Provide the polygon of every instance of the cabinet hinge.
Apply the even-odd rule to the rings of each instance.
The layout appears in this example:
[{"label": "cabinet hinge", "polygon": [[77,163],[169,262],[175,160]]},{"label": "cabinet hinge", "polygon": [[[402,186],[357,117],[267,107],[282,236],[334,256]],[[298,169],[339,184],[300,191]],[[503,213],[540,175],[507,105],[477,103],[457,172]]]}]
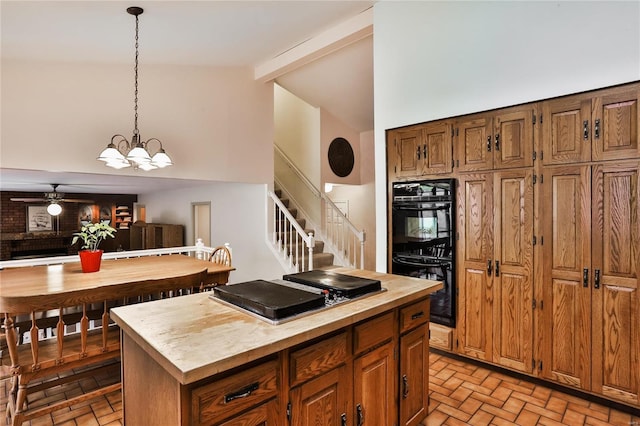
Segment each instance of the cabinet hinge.
[{"label": "cabinet hinge", "polygon": [[536,123],[536,116],[534,112],[532,115],[532,124],[535,125]]},{"label": "cabinet hinge", "polygon": [[459,341],[460,340],[456,339],[456,348],[460,347],[459,346]]},{"label": "cabinet hinge", "polygon": [[537,158],[537,154],[534,150],[533,153],[533,155],[532,155],[534,162]]},{"label": "cabinet hinge", "polygon": [[544,236],[541,236],[540,241],[540,245],[543,245],[544,242],[543,237]]},{"label": "cabinet hinge", "polygon": [[537,240],[536,236],[533,236],[533,242],[532,242],[534,246],[537,244]]},{"label": "cabinet hinge", "polygon": [[541,174],[540,177],[540,184],[543,184],[544,180],[543,174]]},{"label": "cabinet hinge", "polygon": [[543,362],[541,361],[539,361],[538,367],[539,371],[542,371],[543,367]]},{"label": "cabinet hinge", "polygon": [[537,175],[534,174],[533,177],[533,184],[535,185],[537,182]]},{"label": "cabinet hinge", "polygon": [[539,301],[539,309],[542,310],[543,308],[543,300]]},{"label": "cabinet hinge", "polygon": [[532,309],[535,310],[536,308],[536,301],[535,297],[532,301]]},{"label": "cabinet hinge", "polygon": [[286,410],[286,412],[287,419],[290,423],[291,419],[291,412],[292,406],[291,402],[288,402]]}]

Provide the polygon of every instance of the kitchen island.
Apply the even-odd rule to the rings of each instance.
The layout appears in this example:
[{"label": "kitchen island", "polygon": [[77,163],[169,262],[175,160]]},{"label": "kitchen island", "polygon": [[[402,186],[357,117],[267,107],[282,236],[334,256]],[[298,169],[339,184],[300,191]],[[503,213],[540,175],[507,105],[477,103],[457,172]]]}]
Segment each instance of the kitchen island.
[{"label": "kitchen island", "polygon": [[360,270],[334,269],[338,273],[380,280],[385,291],[357,299],[275,326],[247,313],[213,299],[206,293],[116,308],[110,313],[121,329],[124,419],[127,426],[145,425],[238,424],[292,424],[364,424],[417,424],[427,415],[428,377],[428,337],[429,295],[443,287],[439,282]]}]

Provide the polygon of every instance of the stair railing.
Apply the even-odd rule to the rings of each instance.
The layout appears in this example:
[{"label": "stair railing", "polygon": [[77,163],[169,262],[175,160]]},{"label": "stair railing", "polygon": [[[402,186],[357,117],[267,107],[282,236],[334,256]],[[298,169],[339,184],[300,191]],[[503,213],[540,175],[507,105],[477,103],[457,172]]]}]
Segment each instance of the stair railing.
[{"label": "stair railing", "polygon": [[323,222],[323,237],[326,243],[330,244],[334,249],[334,254],[341,258],[339,262],[343,265],[355,268],[359,264],[359,269],[364,269],[364,254],[365,234],[364,230],[358,230],[353,224],[324,192],[321,197],[325,207],[325,216]]},{"label": "stair railing", "polygon": [[[313,252],[315,241],[313,233],[306,234],[304,230],[282,202],[273,192],[268,191],[268,201],[272,204],[273,210],[273,226],[272,245],[277,251],[280,260],[292,271],[313,270]],[[306,265],[308,269],[304,269]]]},{"label": "stair railing", "polygon": [[[312,197],[316,198],[318,212],[308,212],[301,207],[301,203],[295,202],[289,193],[291,199],[316,230],[314,218],[321,222],[320,230],[316,233],[315,238],[324,240],[326,248],[334,254],[338,264],[355,268],[364,269],[364,252],[365,234],[363,230],[358,230],[353,224],[326,194],[317,189],[309,179],[299,170],[288,156],[274,143],[275,156],[281,159],[290,171],[302,182],[303,186],[307,188]],[[275,177],[276,184],[286,192],[284,182]]]}]

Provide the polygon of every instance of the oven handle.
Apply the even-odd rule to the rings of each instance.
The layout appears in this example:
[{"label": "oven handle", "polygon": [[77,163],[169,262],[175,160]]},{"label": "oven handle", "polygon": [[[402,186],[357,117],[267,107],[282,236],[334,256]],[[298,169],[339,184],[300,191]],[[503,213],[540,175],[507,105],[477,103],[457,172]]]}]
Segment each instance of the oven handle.
[{"label": "oven handle", "polygon": [[430,267],[441,267],[446,266],[446,262],[444,265],[442,262],[436,263],[417,263],[405,261],[398,259],[393,258],[392,262],[397,264],[409,266]]},{"label": "oven handle", "polygon": [[430,208],[424,207],[404,207],[395,205],[391,207],[395,210],[412,211],[431,211],[448,210],[450,206],[446,206],[428,207]]}]

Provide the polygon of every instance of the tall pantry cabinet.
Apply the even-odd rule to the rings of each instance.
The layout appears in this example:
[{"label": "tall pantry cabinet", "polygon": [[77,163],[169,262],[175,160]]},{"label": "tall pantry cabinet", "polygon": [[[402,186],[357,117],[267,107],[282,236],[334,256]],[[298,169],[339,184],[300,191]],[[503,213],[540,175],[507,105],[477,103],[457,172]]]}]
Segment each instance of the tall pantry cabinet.
[{"label": "tall pantry cabinet", "polygon": [[543,143],[545,148],[541,175],[545,182],[541,185],[542,197],[543,277],[541,281],[544,305],[541,326],[542,348],[539,369],[542,377],[634,405],[640,406],[640,159],[638,136],[640,91],[637,84],[613,89],[548,101],[543,104]]},{"label": "tall pantry cabinet", "polygon": [[417,159],[418,146],[424,145],[425,132],[414,132],[414,145],[406,144],[406,159],[400,155],[405,128],[388,131],[389,182],[448,177],[457,178],[457,318],[452,347],[443,349],[640,408],[640,107],[640,82],[627,84],[533,103],[436,121],[406,128],[410,130],[450,127],[452,168],[402,167]]}]

